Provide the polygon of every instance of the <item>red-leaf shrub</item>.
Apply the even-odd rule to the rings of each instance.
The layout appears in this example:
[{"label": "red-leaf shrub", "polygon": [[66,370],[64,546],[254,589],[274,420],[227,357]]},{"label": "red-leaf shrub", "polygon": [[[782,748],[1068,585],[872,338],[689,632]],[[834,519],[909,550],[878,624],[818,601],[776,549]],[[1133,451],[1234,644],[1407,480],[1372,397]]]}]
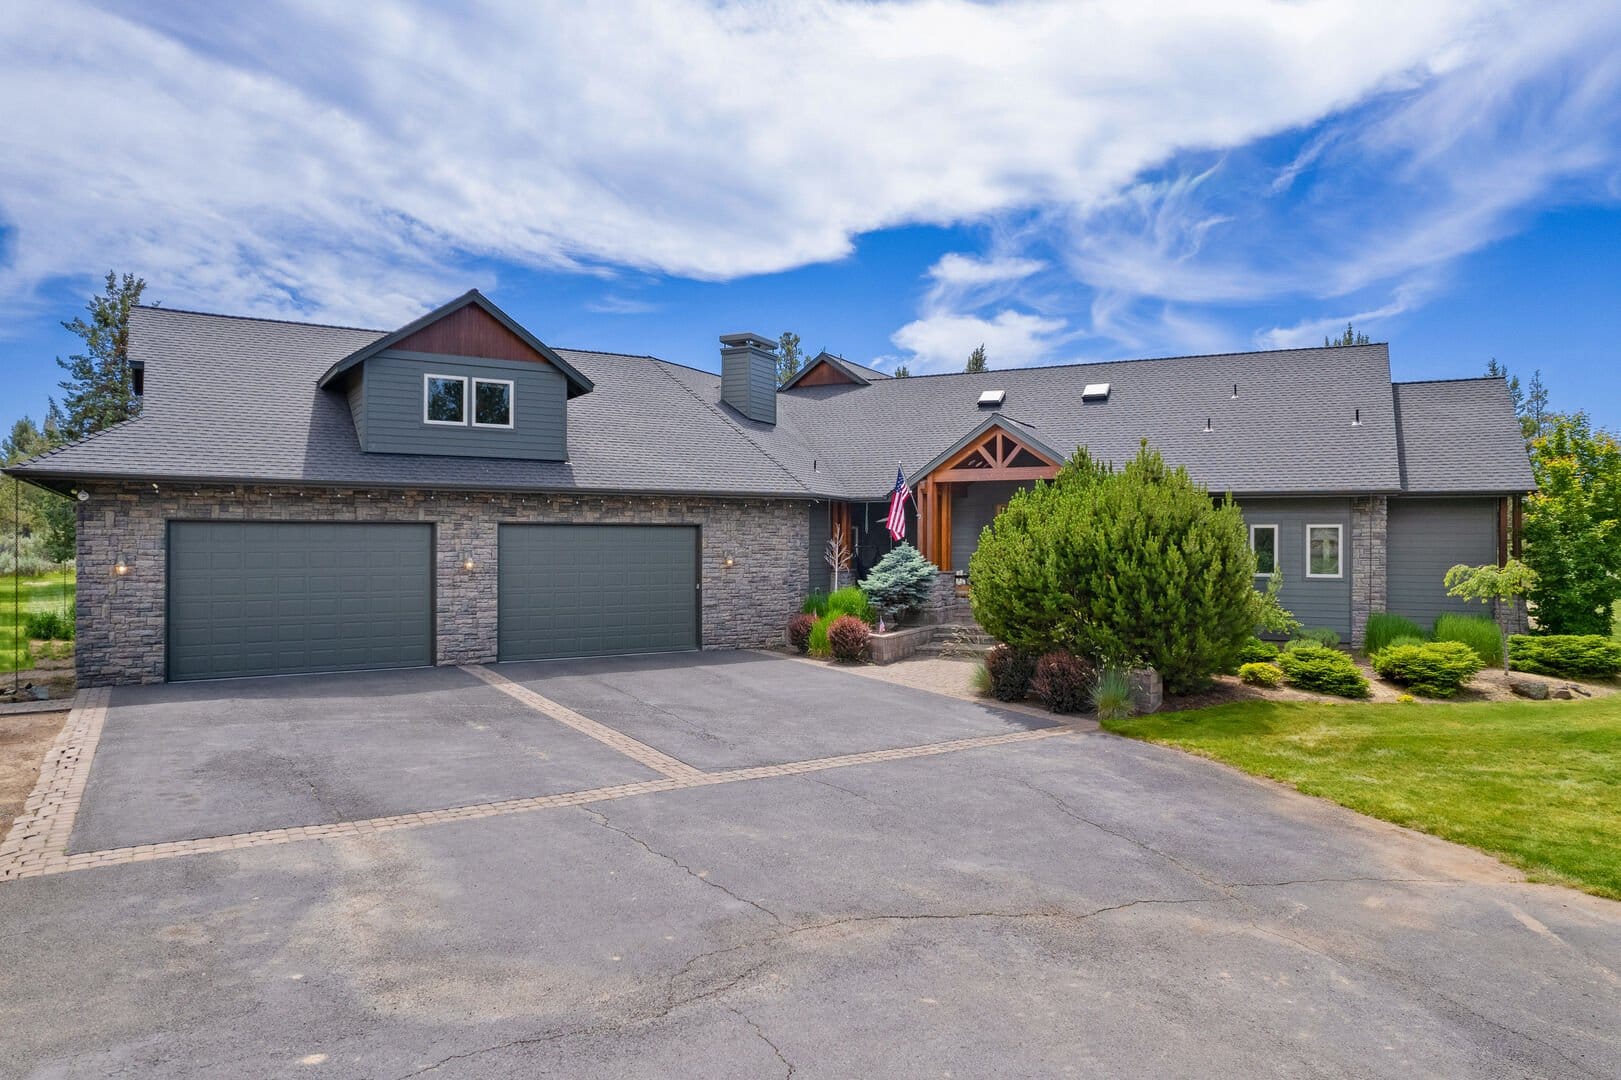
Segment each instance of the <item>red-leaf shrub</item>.
[{"label": "red-leaf shrub", "polygon": [[844,615],[834,620],[829,626],[827,632],[829,645],[835,659],[847,662],[864,662],[869,658],[871,629],[862,619],[852,615]]},{"label": "red-leaf shrub", "polygon": [[797,614],[788,620],[787,629],[789,641],[793,648],[802,654],[807,653],[809,649],[809,639],[816,620],[815,615],[805,614]]},{"label": "red-leaf shrub", "polygon": [[1029,692],[1048,709],[1056,713],[1073,713],[1085,711],[1090,706],[1090,686],[1094,673],[1090,664],[1068,652],[1056,651],[1044,654],[1036,661]]},{"label": "red-leaf shrub", "polygon": [[990,677],[992,695],[1002,701],[1022,701],[1028,693],[1036,661],[1036,654],[1005,644],[998,644],[987,653],[984,661]]}]

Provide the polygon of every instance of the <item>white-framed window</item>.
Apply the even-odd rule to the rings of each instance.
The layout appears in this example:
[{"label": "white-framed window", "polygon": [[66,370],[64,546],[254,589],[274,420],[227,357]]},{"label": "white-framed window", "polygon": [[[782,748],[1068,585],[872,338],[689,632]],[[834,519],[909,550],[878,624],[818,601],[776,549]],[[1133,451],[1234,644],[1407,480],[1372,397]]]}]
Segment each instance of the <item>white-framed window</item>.
[{"label": "white-framed window", "polygon": [[472,424],[476,427],[512,428],[514,424],[515,400],[515,384],[509,380],[474,378],[472,382]]},{"label": "white-framed window", "polygon": [[423,419],[426,424],[453,426],[465,426],[468,419],[468,378],[461,376],[426,373],[424,377],[424,394]]},{"label": "white-framed window", "polygon": [[1250,526],[1250,545],[1255,558],[1257,576],[1270,577],[1276,572],[1278,563],[1278,539],[1279,527],[1275,524],[1259,524]]},{"label": "white-framed window", "polygon": [[1337,524],[1307,524],[1306,529],[1306,578],[1341,578],[1343,574],[1343,525]]}]

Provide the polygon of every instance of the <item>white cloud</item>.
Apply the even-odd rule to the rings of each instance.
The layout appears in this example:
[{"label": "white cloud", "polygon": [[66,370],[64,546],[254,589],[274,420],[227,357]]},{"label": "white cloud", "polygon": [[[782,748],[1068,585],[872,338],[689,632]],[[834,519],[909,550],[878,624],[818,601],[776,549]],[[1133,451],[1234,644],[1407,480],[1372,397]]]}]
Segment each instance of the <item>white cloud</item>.
[{"label": "white cloud", "polygon": [[595,313],[631,315],[652,313],[660,309],[659,304],[611,293],[584,304],[587,310]]},{"label": "white cloud", "polygon": [[991,367],[1012,367],[1029,366],[1046,358],[1066,326],[1065,320],[1005,309],[988,318],[972,314],[945,312],[927,315],[903,326],[892,335],[893,343],[908,354],[906,362],[915,374],[961,370],[975,346],[984,344]]},{"label": "white cloud", "polygon": [[[1290,5],[1240,0],[1215,13],[1200,1],[982,4],[945,0],[889,5],[823,0],[811,4],[719,5],[692,0],[619,0],[605,4],[339,5],[116,7],[111,15],[71,2],[7,5],[0,18],[0,100],[11,102],[0,168],[0,222],[14,231],[0,291],[22,298],[45,281],[118,267],[141,271],[168,302],[389,324],[489,276],[468,266],[627,267],[716,280],[842,257],[860,233],[897,225],[980,222],[1014,211],[1106,206],[1141,173],[1183,149],[1237,147],[1469,61],[1468,43],[1489,39],[1501,6],[1491,0],[1425,4],[1332,0]],[[985,323],[1010,333],[1009,352],[1048,333],[1052,318],[1002,311]],[[947,281],[952,274],[992,273],[995,260],[944,265],[938,287],[999,286],[1007,280]],[[1176,286],[1176,275],[1150,272],[1132,288]]]}]

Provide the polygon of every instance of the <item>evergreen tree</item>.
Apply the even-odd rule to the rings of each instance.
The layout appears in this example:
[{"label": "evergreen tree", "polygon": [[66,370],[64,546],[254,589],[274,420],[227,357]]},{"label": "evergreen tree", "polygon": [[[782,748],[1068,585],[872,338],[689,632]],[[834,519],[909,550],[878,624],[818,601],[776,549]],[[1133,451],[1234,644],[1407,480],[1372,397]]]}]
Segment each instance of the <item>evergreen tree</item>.
[{"label": "evergreen tree", "polygon": [[1524,405],[1524,392],[1518,376],[1512,375],[1506,367],[1500,363],[1494,357],[1489,359],[1485,374],[1489,377],[1500,378],[1504,380],[1517,416],[1523,415]]},{"label": "evergreen tree", "polygon": [[61,324],[84,341],[84,351],[56,361],[69,375],[59,384],[65,394],[61,405],[52,399],[47,423],[53,424],[61,441],[73,442],[133,416],[138,408],[128,360],[128,330],[130,309],[138,304],[146,283],[130,273],[120,278],[111,270],[106,275],[103,294],[92,297],[87,304],[88,320],[82,316]]},{"label": "evergreen tree", "polygon": [[1549,433],[1556,418],[1549,408],[1549,394],[1541,378],[1540,369],[1536,369],[1528,384],[1524,399],[1523,408],[1520,412],[1522,429],[1527,439],[1532,440],[1543,437]]},{"label": "evergreen tree", "polygon": [[1335,338],[1324,337],[1324,347],[1336,347],[1366,345],[1370,343],[1370,337],[1365,333],[1355,331],[1352,324],[1348,322],[1343,334]]},{"label": "evergreen tree", "polygon": [[965,373],[984,373],[987,369],[987,357],[984,343],[982,343],[972,351],[965,368]]},{"label": "evergreen tree", "polygon": [[798,373],[803,365],[799,335],[789,331],[783,331],[779,337],[778,344],[777,370],[779,385],[786,382]]},{"label": "evergreen tree", "polygon": [[907,364],[900,364],[895,369],[893,373],[893,377],[898,378],[906,378],[912,376]]}]

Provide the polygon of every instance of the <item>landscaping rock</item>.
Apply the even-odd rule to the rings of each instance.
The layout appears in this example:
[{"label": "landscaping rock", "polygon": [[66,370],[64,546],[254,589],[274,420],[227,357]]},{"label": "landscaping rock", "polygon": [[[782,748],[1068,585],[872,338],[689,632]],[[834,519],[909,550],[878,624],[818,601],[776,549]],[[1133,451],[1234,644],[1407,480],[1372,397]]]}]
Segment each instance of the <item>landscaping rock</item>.
[{"label": "landscaping rock", "polygon": [[1577,696],[1573,689],[1568,686],[1561,686],[1550,691],[1549,697],[1559,700],[1572,700]]},{"label": "landscaping rock", "polygon": [[1131,688],[1133,709],[1136,714],[1141,715],[1157,712],[1163,703],[1163,682],[1158,672],[1150,668],[1132,669],[1128,674],[1128,680]]},{"label": "landscaping rock", "polygon": [[1550,693],[1548,685],[1543,682],[1535,680],[1514,679],[1508,682],[1508,686],[1512,693],[1518,696],[1533,700],[1546,700]]}]

